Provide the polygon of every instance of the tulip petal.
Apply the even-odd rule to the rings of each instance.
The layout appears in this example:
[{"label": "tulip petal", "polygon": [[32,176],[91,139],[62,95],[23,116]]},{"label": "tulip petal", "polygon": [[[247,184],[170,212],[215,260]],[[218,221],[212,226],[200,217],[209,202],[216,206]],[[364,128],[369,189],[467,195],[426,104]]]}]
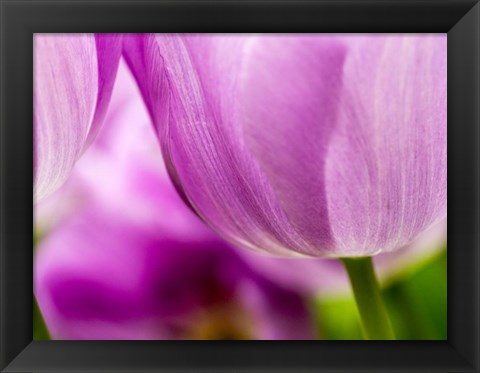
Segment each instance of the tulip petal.
[{"label": "tulip petal", "polygon": [[89,35],[76,36],[60,35],[53,37],[49,35],[35,35],[34,40],[35,53],[34,74],[34,112],[35,162],[35,190],[36,198],[40,199],[59,187],[65,180],[79,155],[82,150],[94,113],[98,91],[97,86],[97,64],[95,42],[94,37]]},{"label": "tulip petal", "polygon": [[[295,126],[302,124],[306,131],[314,127],[318,143],[310,141],[311,149],[324,149],[330,125],[311,121],[325,112],[329,112],[336,96],[328,97],[326,89],[331,87],[307,84],[313,77],[296,72],[284,76],[280,93],[268,101],[268,84],[285,71],[293,72],[296,64],[314,75],[314,84],[329,76],[335,89],[335,76],[339,73],[344,52],[342,48],[322,41],[317,44],[306,39],[299,42],[315,48],[306,63],[304,55],[296,54],[301,47],[293,43],[273,74],[261,74],[270,68],[269,52],[278,53],[285,40],[281,38],[260,38],[260,47],[252,48],[252,37],[226,36],[150,36],[130,48],[132,55],[158,56],[161,61],[148,60],[142,71],[153,71],[160,65],[167,73],[171,93],[170,102],[161,102],[164,111],[170,111],[163,121],[153,115],[164,151],[175,179],[200,216],[224,236],[237,243],[257,249],[292,255],[296,253],[312,254],[321,243],[325,248],[330,243],[328,226],[321,218],[311,222],[312,214],[302,215],[313,204],[312,211],[325,213],[324,199],[321,185],[316,188],[315,203],[308,202],[305,192],[297,197],[303,205],[297,209],[287,198],[287,190],[297,192],[302,181],[294,180],[305,168],[290,172],[281,165],[286,157],[277,160],[265,153],[259,154],[256,160],[250,149],[256,147],[255,140],[244,141],[243,134],[249,131],[251,136],[270,143],[273,151],[280,151],[294,131]],[[277,118],[261,109],[261,105],[276,102],[275,111],[283,105],[285,99],[294,101],[278,115],[287,115],[290,120],[286,125],[275,125]],[[258,119],[269,123],[278,141],[266,131],[255,133],[255,123]],[[293,158],[291,166],[301,166],[310,160],[305,158],[307,151]],[[309,185],[313,187],[314,181],[322,178],[322,163],[315,176],[307,175],[301,180],[310,180]],[[151,87],[152,83],[137,73],[140,87]],[[245,67],[254,64],[258,69],[251,76],[244,74]],[[315,60],[315,55],[329,53],[329,58]],[[261,80],[256,90],[250,86],[251,80]],[[294,136],[296,145],[306,138]],[[145,92],[159,91],[154,88],[144,88]],[[151,101],[150,106],[159,105],[158,101]],[[135,64],[135,57],[127,58]],[[295,118],[299,112],[303,117]],[[156,106],[151,111],[159,111]]]},{"label": "tulip petal", "polygon": [[98,94],[95,115],[92,122],[86,143],[86,147],[91,144],[103,122],[108,106],[113,89],[118,66],[122,50],[122,36],[118,34],[96,34],[95,38],[98,62]]},{"label": "tulip petal", "polygon": [[102,121],[110,96],[121,50],[120,37],[95,36],[91,34],[79,35],[58,35],[36,34],[34,38],[34,158],[34,188],[35,200],[39,201],[61,186],[70,173],[75,162],[80,156],[88,143],[92,140]]},{"label": "tulip petal", "polygon": [[[123,54],[127,63],[135,77],[144,100],[155,126],[160,138],[164,130],[169,119],[170,91],[169,83],[162,56],[158,47],[154,36],[138,34],[140,35],[126,35],[123,39]],[[187,205],[194,211],[184,191],[178,176],[172,164],[169,152],[163,151],[164,156],[167,169],[171,179],[177,191]]]},{"label": "tulip petal", "polygon": [[335,38],[329,36],[308,35],[304,36],[267,36],[251,38],[248,50],[248,57],[244,64],[245,73],[237,99],[238,105],[242,113],[241,122],[244,137],[260,166],[267,176],[283,209],[296,230],[306,242],[310,252],[316,252],[320,249],[326,251],[333,246],[329,223],[325,192],[324,169],[325,157],[331,132],[335,125],[339,94],[341,89],[341,77],[346,48]]},{"label": "tulip petal", "polygon": [[133,73],[139,86],[141,92],[151,116],[155,123],[164,123],[168,120],[169,106],[169,90],[168,81],[163,58],[157,45],[155,37],[151,35],[125,35],[123,39],[123,53],[126,61]]},{"label": "tulip petal", "polygon": [[404,247],[423,231],[443,218],[446,213],[446,38],[441,36],[367,36],[363,37],[319,36],[286,37],[278,36],[147,36],[136,37],[126,52],[153,117],[170,173],[179,190],[201,217],[222,235],[237,244],[278,254],[304,254],[324,257],[371,255]]},{"label": "tulip petal", "polygon": [[372,255],[393,250],[405,246],[420,233],[446,216],[446,129],[446,76],[446,35],[423,36],[370,36],[363,38],[353,37],[350,41],[350,51],[345,63],[344,80],[345,87],[340,105],[337,127],[332,135],[328,152],[326,170],[326,185],[330,222],[337,245],[337,254],[343,256]]},{"label": "tulip petal", "polygon": [[[258,200],[263,196],[256,196],[246,182],[236,176],[234,170],[239,168],[239,157],[231,151],[233,144],[226,144],[228,133],[220,128],[214,112],[215,108],[206,101],[206,97],[212,97],[208,90],[204,91],[197,68],[194,64],[185,43],[187,40],[175,35],[147,35],[142,37],[130,38],[125,43],[124,51],[126,59],[135,75],[150,111],[162,143],[162,149],[166,156],[166,160],[172,162],[166,166],[175,178],[181,179],[181,186],[196,195],[185,197],[194,202],[195,210],[214,226],[221,224],[223,230],[227,230],[229,238],[234,237],[241,242],[242,232],[250,232],[252,240],[264,240],[276,220],[271,217],[279,215],[274,213],[269,216],[263,213]],[[212,203],[212,195],[220,193],[235,205],[236,209],[248,210],[250,213],[243,212],[234,217],[230,209]],[[163,100],[164,96],[157,93],[161,91],[161,84],[165,79],[152,77],[166,74],[170,87],[169,100]],[[231,152],[225,156],[215,154],[218,149]],[[219,169],[226,170],[226,176],[215,171]],[[263,229],[258,229],[258,220],[262,220]],[[200,187],[190,190],[193,183]],[[196,164],[190,163],[191,159],[199,160]],[[276,246],[269,239],[269,246]],[[262,205],[269,206],[268,201]],[[234,183],[228,182],[229,177]],[[213,191],[208,190],[213,186]],[[188,143],[182,142],[188,139]]]}]

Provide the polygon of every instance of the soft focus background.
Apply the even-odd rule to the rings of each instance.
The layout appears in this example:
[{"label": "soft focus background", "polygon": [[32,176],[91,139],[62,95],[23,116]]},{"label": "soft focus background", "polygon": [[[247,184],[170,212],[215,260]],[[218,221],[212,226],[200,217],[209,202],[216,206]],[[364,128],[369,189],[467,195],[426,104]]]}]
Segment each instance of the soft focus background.
[{"label": "soft focus background", "polygon": [[[339,260],[278,259],[235,248],[214,233],[193,214],[178,195],[164,168],[160,148],[136,84],[125,63],[121,62],[105,124],[94,143],[77,163],[70,178],[63,187],[35,207],[34,236],[34,339],[309,339],[362,339],[360,324],[346,274]],[[442,222],[409,246],[393,254],[384,254],[374,258],[388,307],[397,339],[447,339],[446,222]]]}]

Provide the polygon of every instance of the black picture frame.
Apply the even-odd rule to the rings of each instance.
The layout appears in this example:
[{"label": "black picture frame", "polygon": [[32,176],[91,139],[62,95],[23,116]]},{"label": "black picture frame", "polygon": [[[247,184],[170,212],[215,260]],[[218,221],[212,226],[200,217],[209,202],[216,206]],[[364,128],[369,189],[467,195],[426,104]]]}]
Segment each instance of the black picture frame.
[{"label": "black picture frame", "polygon": [[[347,371],[394,372],[480,372],[479,356],[480,286],[479,274],[480,108],[480,4],[475,0],[281,0],[277,1],[133,0],[108,1],[104,0],[0,0],[1,53],[0,192],[0,368],[2,372],[101,372],[105,371],[208,372],[343,372]],[[32,341],[32,182],[32,73],[32,35],[37,32],[410,32],[448,32],[448,341],[249,341],[205,341],[201,342],[181,341]]]}]

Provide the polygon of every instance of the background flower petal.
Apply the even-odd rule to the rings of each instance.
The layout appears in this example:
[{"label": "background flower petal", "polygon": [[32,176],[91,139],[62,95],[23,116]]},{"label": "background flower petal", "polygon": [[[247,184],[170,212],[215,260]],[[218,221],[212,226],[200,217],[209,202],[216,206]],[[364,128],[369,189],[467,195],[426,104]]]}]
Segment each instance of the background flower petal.
[{"label": "background flower petal", "polygon": [[201,339],[207,337],[226,339],[309,339],[314,337],[312,318],[300,293],[283,288],[252,270],[228,244],[218,239],[198,240],[193,237],[177,236],[175,232],[146,230],[106,210],[90,208],[72,217],[44,240],[38,249],[35,262],[35,294],[53,339]]},{"label": "background flower petal", "polygon": [[120,55],[120,38],[116,36],[96,36],[92,34],[68,35],[36,34],[34,38],[34,199],[39,201],[61,186],[69,175],[73,166],[95,134],[104,116],[113,84]]},{"label": "background flower petal", "polygon": [[94,115],[98,90],[97,80],[98,66],[96,55],[95,39],[93,35],[45,35],[35,34],[34,39],[34,129],[35,151],[34,165],[35,195],[37,200],[43,198],[61,185],[69,174],[83,147],[87,135]]}]

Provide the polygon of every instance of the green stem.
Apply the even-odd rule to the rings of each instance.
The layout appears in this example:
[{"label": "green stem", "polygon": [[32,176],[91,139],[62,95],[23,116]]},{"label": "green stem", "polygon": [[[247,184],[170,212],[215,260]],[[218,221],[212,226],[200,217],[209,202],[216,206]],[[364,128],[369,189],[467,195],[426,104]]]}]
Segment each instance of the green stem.
[{"label": "green stem", "polygon": [[342,259],[349,276],[358,310],[360,315],[363,331],[366,339],[373,340],[390,340],[395,339],[388,315],[387,311],[384,305],[374,270],[371,257],[363,257],[359,258],[344,258]]}]

